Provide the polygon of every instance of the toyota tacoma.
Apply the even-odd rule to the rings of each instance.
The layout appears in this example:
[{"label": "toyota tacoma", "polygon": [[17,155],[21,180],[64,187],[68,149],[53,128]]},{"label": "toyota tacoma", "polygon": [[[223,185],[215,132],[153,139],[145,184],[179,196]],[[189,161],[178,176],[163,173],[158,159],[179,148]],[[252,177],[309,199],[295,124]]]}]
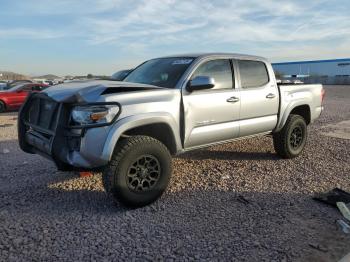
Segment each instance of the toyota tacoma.
[{"label": "toyota tacoma", "polygon": [[283,158],[294,158],[301,154],[307,140],[307,126],[320,116],[323,108],[324,88],[320,85],[290,85],[277,84],[271,64],[262,57],[234,54],[212,53],[171,56],[148,60],[131,71],[123,81],[77,81],[51,87],[40,93],[31,93],[20,111],[18,121],[18,132],[20,148],[25,152],[39,154],[53,160],[59,170],[102,170],[102,179],[105,190],[114,198],[128,206],[144,206],[159,198],[168,185],[172,171],[171,155],[176,155],[192,150],[245,138],[264,135],[272,135],[275,151]]}]

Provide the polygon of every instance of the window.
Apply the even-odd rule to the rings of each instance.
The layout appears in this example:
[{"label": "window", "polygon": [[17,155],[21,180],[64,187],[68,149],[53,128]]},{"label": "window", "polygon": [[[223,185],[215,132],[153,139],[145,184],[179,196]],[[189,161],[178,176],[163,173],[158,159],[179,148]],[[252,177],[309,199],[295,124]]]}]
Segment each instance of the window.
[{"label": "window", "polygon": [[269,82],[269,78],[267,70],[265,64],[262,62],[257,61],[240,60],[238,63],[240,72],[241,82],[242,88],[250,88],[263,86]]},{"label": "window", "polygon": [[350,66],[350,63],[338,63],[338,66],[341,67]]},{"label": "window", "polygon": [[28,91],[26,92],[32,91],[32,86],[30,85],[25,85],[24,87],[23,85],[22,91]]},{"label": "window", "polygon": [[32,86],[32,90],[35,91],[40,91],[44,88],[43,87],[39,85],[34,85],[36,86]]},{"label": "window", "polygon": [[215,85],[213,89],[232,89],[233,87],[233,79],[230,61],[226,59],[220,59],[218,60],[214,60],[206,62],[200,65],[193,74],[191,78],[192,79],[193,79],[198,76],[206,76],[214,78],[215,82]]}]

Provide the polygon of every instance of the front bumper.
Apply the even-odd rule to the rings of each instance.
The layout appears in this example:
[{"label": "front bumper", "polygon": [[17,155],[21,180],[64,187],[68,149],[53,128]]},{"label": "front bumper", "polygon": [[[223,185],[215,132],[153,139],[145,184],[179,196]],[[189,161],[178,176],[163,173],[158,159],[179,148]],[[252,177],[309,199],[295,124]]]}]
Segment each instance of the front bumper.
[{"label": "front bumper", "polygon": [[60,169],[92,169],[105,166],[109,160],[102,157],[103,148],[109,132],[110,126],[105,126],[86,129],[73,129],[68,127],[70,108],[70,104],[60,103],[56,102],[45,94],[40,93],[30,95],[20,110],[18,120],[18,136],[19,144],[22,150],[29,153],[39,154],[55,162],[56,166]]}]

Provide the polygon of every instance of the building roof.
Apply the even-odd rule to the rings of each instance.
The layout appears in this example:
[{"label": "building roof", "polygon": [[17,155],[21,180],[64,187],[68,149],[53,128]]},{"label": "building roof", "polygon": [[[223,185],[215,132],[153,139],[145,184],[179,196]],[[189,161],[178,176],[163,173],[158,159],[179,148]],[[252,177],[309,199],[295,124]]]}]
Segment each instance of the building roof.
[{"label": "building roof", "polygon": [[320,60],[303,61],[287,62],[272,63],[272,65],[284,65],[301,64],[307,64],[324,63],[342,62],[350,62],[350,58],[346,58],[342,59],[338,59]]}]

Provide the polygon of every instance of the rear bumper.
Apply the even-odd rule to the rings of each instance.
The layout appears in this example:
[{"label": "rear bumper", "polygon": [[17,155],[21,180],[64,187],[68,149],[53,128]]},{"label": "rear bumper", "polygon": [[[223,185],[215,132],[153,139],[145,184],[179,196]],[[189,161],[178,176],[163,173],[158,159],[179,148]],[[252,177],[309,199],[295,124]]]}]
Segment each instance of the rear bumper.
[{"label": "rear bumper", "polygon": [[[107,137],[109,129],[109,126],[84,129],[68,129],[68,123],[70,110],[68,106],[62,103],[57,103],[45,94],[34,94],[29,96],[19,112],[18,123],[18,136],[19,144],[22,150],[28,153],[39,154],[55,162],[56,166],[60,169],[89,169],[98,168],[104,166],[108,163],[108,159],[103,159],[102,156],[103,147]],[[48,108],[46,110],[41,109],[36,112],[35,110],[35,103]]]}]

